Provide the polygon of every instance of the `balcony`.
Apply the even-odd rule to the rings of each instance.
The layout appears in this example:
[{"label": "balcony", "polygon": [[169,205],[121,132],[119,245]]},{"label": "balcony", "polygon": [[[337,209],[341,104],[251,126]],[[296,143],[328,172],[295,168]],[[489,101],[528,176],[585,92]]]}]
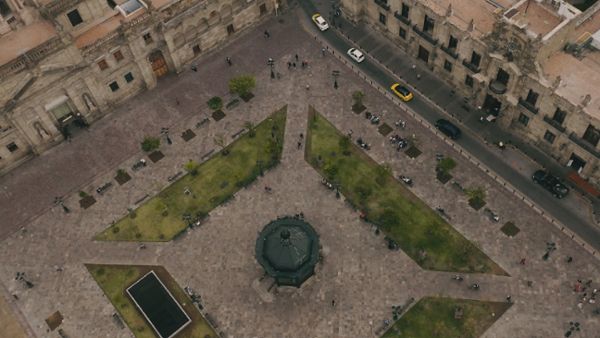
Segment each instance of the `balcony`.
[{"label": "balcony", "polygon": [[550,116],[545,115],[543,118],[544,121],[553,127],[561,132],[565,132],[566,128],[563,126],[558,122],[549,117]]},{"label": "balcony", "polygon": [[387,11],[391,10],[390,9],[390,5],[388,4],[386,0],[374,0],[375,3],[379,6]]},{"label": "balcony", "polygon": [[463,59],[462,64],[473,73],[478,73],[482,70],[479,67],[473,64],[469,61],[466,60],[468,59]]},{"label": "balcony", "polygon": [[413,29],[417,34],[430,43],[434,46],[436,46],[438,42],[438,40],[434,38],[433,37],[430,33],[421,31],[416,24],[415,26],[414,24]]},{"label": "balcony", "polygon": [[596,147],[590,144],[586,141],[578,137],[575,133],[576,132],[572,132],[569,136],[569,139],[588,152],[597,158],[600,158],[600,153],[596,148]]},{"label": "balcony", "polygon": [[401,21],[402,22],[406,25],[410,25],[411,24],[411,20],[409,18],[402,16],[397,10],[394,14],[394,17]]},{"label": "balcony", "polygon": [[493,93],[500,95],[506,93],[507,89],[507,88],[506,84],[496,80],[495,80],[491,82],[490,81],[489,88]]},{"label": "balcony", "polygon": [[538,113],[539,109],[534,106],[534,105],[520,97],[518,102],[519,102],[520,105],[528,110],[533,113],[536,114]]},{"label": "balcony", "polygon": [[442,45],[441,47],[440,45],[440,49],[442,49],[442,50],[453,58],[456,59],[458,58],[458,54],[454,48],[451,49],[447,47]]}]

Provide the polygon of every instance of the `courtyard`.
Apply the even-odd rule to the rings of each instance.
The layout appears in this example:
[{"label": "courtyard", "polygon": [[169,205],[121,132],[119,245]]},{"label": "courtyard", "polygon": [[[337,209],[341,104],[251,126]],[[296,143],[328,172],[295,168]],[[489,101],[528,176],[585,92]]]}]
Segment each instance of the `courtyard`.
[{"label": "courtyard", "polygon": [[[68,215],[55,206],[31,216],[22,230],[15,231],[0,244],[0,282],[19,299],[13,303],[39,337],[52,336],[44,319],[59,310],[65,319],[61,327],[69,336],[112,337],[132,337],[132,331],[114,324],[112,315],[117,311],[85,264],[163,266],[181,288],[190,287],[202,296],[203,314],[210,319],[217,332],[229,337],[370,337],[386,333],[386,321],[393,321],[392,306],[415,306],[426,297],[442,297],[504,303],[510,294],[512,303],[495,322],[484,325],[483,337],[561,337],[573,320],[582,325],[576,337],[595,337],[600,328],[599,317],[592,315],[593,303],[578,308],[579,296],[572,289],[577,280],[593,280],[590,288],[597,288],[600,265],[597,260],[424,127],[329,55],[321,56],[321,45],[299,28],[303,19],[296,11],[284,15],[282,23],[272,19],[235,44],[206,57],[199,72],[186,72],[137,97],[70,145],[64,144],[46,156],[46,166],[37,169],[39,175],[47,174],[67,158],[74,162],[81,161],[82,152],[95,145],[100,153],[115,153],[110,160],[99,156],[90,159],[69,178],[68,172],[37,188],[33,179],[29,191],[50,189],[55,183],[68,192],[65,202],[72,210]],[[311,105],[342,134],[352,130],[355,138],[360,136],[371,144],[371,149],[362,153],[377,164],[388,163],[393,176],[408,175],[415,181],[409,191],[430,209],[442,207],[450,220],[443,221],[483,259],[496,268],[482,269],[476,272],[503,271],[507,273],[468,273],[462,282],[453,280],[455,268],[427,270],[418,265],[411,250],[389,250],[383,235],[343,199],[323,186],[321,175],[304,158]],[[233,199],[210,210],[208,218],[198,227],[187,231],[173,241],[147,242],[142,248],[133,235],[134,241],[98,241],[93,238],[129,214],[127,208],[136,208],[171,185],[170,179],[191,159],[203,163],[203,155],[215,150],[214,137],[223,133],[230,144],[248,120],[256,125],[287,104],[281,163],[235,194]],[[271,301],[265,301],[252,285],[265,274],[253,255],[256,238],[264,225],[280,216],[302,213],[320,236],[322,258],[315,274],[299,290],[274,289]],[[108,191],[86,210],[77,207],[79,189],[90,192],[141,157],[138,145],[145,133],[155,132],[169,124],[175,142],[161,147],[165,158],[132,175],[132,181]],[[403,134],[415,134],[421,155],[412,159],[389,146],[388,139],[362,117],[351,112],[353,91],[364,91],[367,109],[380,113],[389,126],[400,117],[408,122]],[[231,76],[252,71],[258,80],[252,101],[225,110],[226,118],[196,128],[197,123],[210,114],[205,102],[213,95],[227,96],[226,83]],[[483,187],[487,193],[486,204],[502,217],[502,223],[491,222],[483,210],[476,211],[468,205],[468,197],[451,183],[442,184],[435,178],[436,152],[456,159],[452,180],[465,187]],[[285,70],[284,62],[297,54],[310,62],[307,69]],[[265,61],[269,56],[277,59],[281,79],[271,79]],[[14,276],[16,271],[24,271],[35,287],[26,289]],[[499,229],[509,220],[521,230],[510,238]],[[175,135],[191,128],[198,136],[186,142]],[[332,70],[340,70],[340,89],[334,90],[330,76]],[[117,134],[122,146],[102,142],[108,132]],[[269,49],[245,53],[252,45],[272,43]],[[98,161],[106,170],[86,172],[85,167],[94,167]],[[26,182],[33,168],[25,168],[19,182]],[[225,56],[232,56],[236,66],[229,68],[223,61]],[[264,40],[260,33],[267,28],[271,31],[271,41]],[[543,259],[549,242],[558,248]],[[147,116],[140,128],[135,122],[139,116]],[[477,291],[468,288],[475,282],[481,286]],[[181,105],[175,103],[174,97],[181,97]]]}]

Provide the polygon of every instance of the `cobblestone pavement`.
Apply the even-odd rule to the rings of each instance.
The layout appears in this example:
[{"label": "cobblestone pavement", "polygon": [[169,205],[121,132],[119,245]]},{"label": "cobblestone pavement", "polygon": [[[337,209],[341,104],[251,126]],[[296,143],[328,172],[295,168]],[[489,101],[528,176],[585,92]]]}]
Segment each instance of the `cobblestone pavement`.
[{"label": "cobblestone pavement", "polygon": [[[370,337],[391,314],[391,307],[428,294],[501,301],[510,294],[515,303],[486,333],[484,337],[562,337],[570,321],[579,321],[583,329],[576,337],[596,337],[600,329],[599,316],[593,316],[594,303],[577,308],[578,296],[572,290],[577,279],[592,280],[592,288],[598,288],[599,262],[419,124],[329,56],[321,57],[319,46],[302,32],[294,13],[288,13],[281,24],[274,19],[227,48],[201,60],[199,73],[188,72],[163,81],[156,90],[144,93],[92,127],[91,131],[31,162],[2,181],[6,195],[2,203],[2,215],[10,215],[7,227],[42,211],[42,215],[27,222],[23,230],[12,233],[0,244],[0,282],[20,300],[16,304],[38,337],[56,337],[56,333],[48,333],[44,319],[59,309],[65,318],[62,328],[72,337],[132,337],[130,331],[118,329],[110,319],[115,310],[84,267],[85,263],[164,265],[182,287],[189,286],[201,294],[206,310],[226,337]],[[351,131],[373,145],[368,154],[379,162],[389,162],[395,173],[413,177],[415,194],[432,206],[445,208],[453,226],[505,269],[512,276],[468,275],[462,283],[451,281],[451,273],[423,271],[401,251],[388,251],[383,240],[344,203],[320,185],[318,174],[303,160],[303,150],[296,147],[300,132],[306,134],[308,103],[314,106],[343,132]],[[187,159],[198,159],[215,147],[212,140],[218,132],[230,136],[241,130],[248,119],[256,123],[287,103],[288,115],[282,163],[251,186],[238,192],[233,200],[213,211],[205,224],[172,243],[149,243],[144,251],[136,243],[91,241],[91,237],[125,214],[126,209],[146,194],[154,195],[168,184],[166,178],[180,171]],[[263,302],[251,284],[264,273],[253,257],[256,234],[275,216],[302,212],[320,235],[325,257],[315,276],[297,292],[278,290],[272,303]],[[111,179],[118,167],[127,167],[141,155],[136,151],[141,137],[170,125],[174,145],[161,147],[167,157],[132,175],[133,179],[123,186],[115,186],[86,211],[77,207],[77,190],[89,190]],[[360,89],[366,93],[365,103],[370,111],[380,113],[389,125],[399,118],[408,121],[402,136],[416,136],[416,144],[424,153],[413,160],[391,148],[372,124],[350,111],[352,91]],[[256,73],[258,86],[253,100],[226,112],[226,118],[196,129],[194,125],[206,115],[205,102],[210,95],[225,95],[227,81],[231,74]],[[501,216],[501,223],[492,223],[482,211],[476,212],[467,205],[466,196],[450,183],[442,185],[435,180],[435,156],[439,152],[455,158],[459,166],[451,172],[462,187],[486,187],[488,206]],[[73,209],[69,215],[50,205],[51,197],[69,192],[65,202]],[[498,230],[509,219],[522,231],[512,240]],[[277,59],[281,80],[271,80],[266,63],[268,56]],[[285,63],[297,54],[311,66],[288,71]],[[26,290],[14,277],[17,271],[24,272],[36,287]],[[199,135],[186,143],[177,135],[190,127]],[[330,74],[333,69],[341,71],[339,90],[333,90]],[[542,258],[548,241],[556,243],[557,248],[546,262]],[[474,281],[482,286],[477,293],[466,288]],[[265,27],[271,31],[271,39],[266,41],[261,36]],[[226,67],[223,57],[232,56],[234,67]],[[264,185],[272,186],[273,194],[264,193]],[[526,258],[526,265],[519,265],[520,258]],[[173,97],[181,98],[178,107]]]}]

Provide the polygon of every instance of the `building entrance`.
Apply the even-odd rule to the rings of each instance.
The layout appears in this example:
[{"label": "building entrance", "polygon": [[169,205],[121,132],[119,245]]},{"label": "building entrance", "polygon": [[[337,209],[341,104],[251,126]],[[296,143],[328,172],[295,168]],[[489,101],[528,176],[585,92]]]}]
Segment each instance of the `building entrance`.
[{"label": "building entrance", "polygon": [[168,67],[161,51],[157,50],[149,55],[149,61],[151,64],[154,73],[156,77],[157,78],[161,77],[168,73]]}]

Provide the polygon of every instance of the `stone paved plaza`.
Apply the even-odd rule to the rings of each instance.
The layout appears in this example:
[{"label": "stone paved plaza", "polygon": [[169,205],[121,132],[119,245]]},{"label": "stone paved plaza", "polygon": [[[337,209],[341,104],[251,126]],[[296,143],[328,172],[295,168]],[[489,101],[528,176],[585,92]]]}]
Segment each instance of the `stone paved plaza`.
[{"label": "stone paved plaza", "polygon": [[[270,338],[295,337],[373,337],[385,319],[391,319],[391,306],[406,303],[408,299],[432,295],[500,301],[510,294],[515,304],[485,333],[483,337],[562,337],[570,321],[580,321],[583,330],[574,337],[599,337],[600,317],[591,313],[599,304],[584,304],[580,310],[573,286],[576,281],[593,279],[592,288],[600,287],[600,263],[588,253],[438,138],[331,56],[321,57],[321,46],[300,28],[298,11],[283,15],[283,24],[274,19],[220,51],[198,61],[199,72],[186,72],[165,80],[156,89],[141,94],[73,140],[28,163],[1,180],[4,192],[0,205],[5,238],[0,245],[0,280],[11,297],[11,303],[37,337],[57,337],[56,332],[47,333],[46,318],[59,309],[65,319],[61,327],[71,337],[132,337],[130,330],[117,328],[110,316],[116,311],[83,265],[87,263],[164,265],[182,287],[189,286],[202,296],[204,308],[226,337]],[[450,223],[509,273],[510,277],[487,275],[468,275],[462,283],[451,280],[452,273],[424,271],[401,251],[388,251],[383,239],[336,195],[322,186],[318,173],[303,160],[304,149],[297,149],[298,135],[306,132],[309,103],[343,132],[351,131],[373,145],[368,154],[377,161],[390,163],[394,172],[414,178],[413,192],[433,208],[442,206],[451,217]],[[234,199],[212,211],[207,222],[173,242],[147,244],[144,250],[138,249],[138,243],[92,241],[92,237],[126,214],[127,209],[146,194],[152,196],[168,185],[167,177],[179,172],[189,159],[197,160],[214,148],[213,137],[221,132],[229,137],[242,129],[245,121],[257,123],[284,105],[288,105],[284,150],[281,164],[249,187],[238,192]],[[265,224],[280,215],[301,213],[318,232],[325,256],[315,275],[297,292],[276,292],[273,302],[264,302],[251,284],[264,273],[254,258],[255,237]],[[166,158],[132,174],[133,180],[122,186],[115,186],[102,196],[94,194],[98,202],[85,211],[78,207],[78,190],[91,191],[114,176],[117,168],[128,168],[143,155],[138,146],[144,135],[157,134],[162,126],[169,126],[174,144],[161,146]],[[366,119],[351,112],[351,92],[360,89],[366,93],[365,104],[370,111],[383,113],[383,120],[391,125],[399,118],[409,121],[402,135],[414,135],[423,154],[412,161],[403,153],[397,153]],[[256,73],[255,99],[226,111],[226,118],[195,129],[195,124],[209,114],[205,103],[212,95],[226,96],[227,81],[233,74]],[[465,195],[450,184],[442,185],[435,178],[436,152],[453,157],[458,164],[451,174],[464,187],[486,187],[488,206],[502,217],[501,223],[492,223],[484,213],[469,208]],[[296,54],[310,63],[308,69],[287,70],[284,64]],[[522,231],[512,239],[499,232],[501,225],[510,220]],[[268,56],[277,59],[281,80],[271,80],[266,63]],[[24,271],[36,287],[27,290],[14,278],[17,271]],[[65,194],[71,214],[51,205],[54,196]],[[548,242],[556,242],[557,249],[547,261],[541,260]],[[333,69],[341,71],[339,90],[333,90],[330,74]],[[185,143],[178,135],[190,127],[198,136]],[[261,32],[267,27],[271,32],[271,40],[264,40]],[[473,292],[466,286],[476,281],[482,288]],[[231,55],[235,66],[228,68],[223,60]],[[273,188],[273,193],[264,193],[265,184]],[[526,265],[518,264],[525,257]]]}]

